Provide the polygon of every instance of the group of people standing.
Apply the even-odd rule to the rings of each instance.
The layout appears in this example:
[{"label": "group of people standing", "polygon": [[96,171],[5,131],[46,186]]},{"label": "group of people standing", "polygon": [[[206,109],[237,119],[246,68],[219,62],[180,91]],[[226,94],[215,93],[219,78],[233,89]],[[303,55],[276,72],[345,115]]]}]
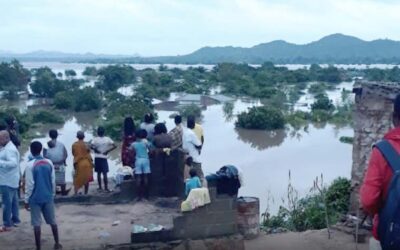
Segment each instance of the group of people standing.
[{"label": "group of people standing", "polygon": [[[55,218],[54,206],[55,184],[56,178],[54,169],[56,169],[51,160],[42,157],[42,144],[37,141],[33,141],[30,146],[31,157],[27,163],[24,175],[25,175],[24,195],[25,207],[31,213],[31,223],[34,229],[36,249],[41,249],[41,232],[42,214],[46,222],[51,227],[55,242],[54,249],[61,249],[62,247],[59,241],[57,224]],[[21,222],[19,215],[19,203],[21,182],[22,178],[20,164],[20,154],[18,150],[20,143],[18,136],[17,124],[15,118],[11,116],[7,121],[7,127],[0,128],[0,187],[2,202],[3,214],[2,212],[3,224],[0,228],[0,233],[12,231],[12,227],[18,227]],[[58,146],[53,139],[48,144],[53,148]],[[57,159],[57,164],[62,164],[62,160]],[[49,154],[54,156],[52,151],[50,150]]]},{"label": "group of people standing", "polygon": [[[19,148],[18,129],[16,119],[12,117],[6,121],[9,126],[0,128],[0,189],[2,197],[3,213],[3,224],[0,228],[0,233],[9,231],[20,224],[19,211],[19,205],[20,189],[24,192],[25,207],[31,214],[31,223],[34,229],[36,248],[40,249],[42,215],[45,220],[51,227],[55,242],[54,249],[63,248],[59,242],[57,223],[55,219],[54,198],[59,185],[61,195],[66,195],[71,191],[67,188],[66,173],[68,153],[64,144],[58,140],[58,131],[53,129],[49,131],[50,139],[47,143],[47,148],[43,148],[42,142],[34,141],[30,144],[30,152],[24,173],[21,173]],[[154,149],[172,150],[181,149],[187,152],[187,165],[200,165],[199,157],[204,140],[203,130],[200,125],[195,123],[195,117],[188,117],[186,129],[182,124],[182,118],[179,114],[174,117],[175,126],[169,133],[164,123],[155,124],[153,114],[145,114],[144,121],[137,130],[132,117],[127,117],[124,121],[121,154],[122,165],[131,167],[134,171],[138,188],[138,199],[148,198],[148,179],[151,172],[149,153]],[[84,187],[84,195],[89,192],[89,183],[93,181],[93,170],[97,173],[98,191],[110,192],[108,185],[108,176],[109,168],[107,159],[110,152],[117,148],[113,140],[105,135],[106,131],[103,127],[98,127],[96,136],[90,142],[85,142],[85,135],[83,131],[78,131],[76,135],[77,141],[72,145],[73,165],[74,170],[73,179],[74,194],[78,195],[81,188]],[[193,171],[189,174],[193,177],[197,174]],[[94,161],[90,153],[94,152]]]},{"label": "group of people standing", "polygon": [[148,182],[149,184],[148,176],[151,172],[149,157],[149,152],[153,149],[164,149],[169,151],[179,149],[186,151],[188,155],[186,162],[200,164],[199,157],[204,140],[203,128],[195,122],[195,118],[192,116],[187,117],[187,129],[182,126],[182,118],[179,114],[174,117],[175,126],[169,133],[164,123],[159,123],[155,124],[153,115],[150,113],[145,115],[143,122],[137,131],[135,125],[131,116],[124,119],[124,132],[121,153],[122,165],[134,168],[138,195],[138,199],[148,198],[149,193]]}]

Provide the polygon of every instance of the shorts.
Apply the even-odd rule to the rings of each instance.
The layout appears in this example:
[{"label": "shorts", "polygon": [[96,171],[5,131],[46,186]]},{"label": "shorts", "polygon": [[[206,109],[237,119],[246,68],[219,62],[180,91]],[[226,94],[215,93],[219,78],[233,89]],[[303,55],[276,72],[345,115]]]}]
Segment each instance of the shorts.
[{"label": "shorts", "polygon": [[150,174],[151,172],[150,166],[150,162],[148,158],[136,158],[135,165],[135,174],[139,174],[137,175],[144,174]]},{"label": "shorts", "polygon": [[55,214],[54,203],[52,200],[51,202],[39,204],[30,204],[31,222],[32,226],[36,227],[37,226],[41,226],[42,220],[41,214],[42,216],[42,213],[45,220],[48,225],[56,225]]},{"label": "shorts", "polygon": [[109,168],[107,159],[105,158],[95,158],[95,172],[100,173],[107,173],[109,172]]}]

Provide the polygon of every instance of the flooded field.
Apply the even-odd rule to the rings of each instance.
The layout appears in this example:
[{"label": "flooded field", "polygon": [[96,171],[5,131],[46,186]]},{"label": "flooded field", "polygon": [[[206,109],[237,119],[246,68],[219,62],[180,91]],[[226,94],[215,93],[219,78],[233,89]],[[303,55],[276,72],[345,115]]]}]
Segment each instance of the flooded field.
[{"label": "flooded field", "polygon": [[[202,113],[201,123],[205,134],[205,142],[201,157],[204,173],[213,173],[224,165],[229,164],[237,166],[243,171],[245,184],[240,190],[241,195],[260,197],[262,211],[268,207],[272,213],[276,212],[286,194],[289,170],[291,172],[293,185],[298,190],[300,195],[306,194],[313,184],[315,177],[323,174],[325,183],[329,184],[332,180],[340,176],[350,178],[353,146],[339,142],[339,136],[353,136],[353,130],[349,127],[336,127],[332,125],[311,125],[298,131],[289,128],[272,132],[238,129],[234,127],[235,115],[258,103],[245,100],[235,100],[232,117],[224,113],[222,104],[208,106]],[[60,134],[59,138],[66,146],[69,152],[67,180],[71,182],[72,159],[70,150],[77,131],[82,129],[86,134],[86,140],[93,138],[94,123],[100,114],[93,112],[87,113],[65,113],[66,124],[55,126],[46,126],[38,129],[38,134],[45,135],[50,128],[57,128]],[[169,131],[174,127],[173,120],[169,116],[174,112],[168,111],[156,110],[158,114],[158,122],[165,122]],[[111,177],[120,163],[120,152],[119,148],[110,154],[110,165]],[[55,71],[63,71],[67,69],[73,69],[77,71],[79,76],[86,65],[67,64],[67,68],[57,65],[48,65]],[[351,89],[352,83],[339,84],[338,89],[328,92],[329,97],[335,101],[340,99],[341,88]],[[300,99],[299,103],[312,103],[312,95],[306,94]],[[12,104],[23,109],[28,105],[32,105],[32,100]],[[37,139],[45,143],[49,137],[38,135]],[[23,155],[25,160],[28,154],[26,145],[30,143],[26,140]]]}]

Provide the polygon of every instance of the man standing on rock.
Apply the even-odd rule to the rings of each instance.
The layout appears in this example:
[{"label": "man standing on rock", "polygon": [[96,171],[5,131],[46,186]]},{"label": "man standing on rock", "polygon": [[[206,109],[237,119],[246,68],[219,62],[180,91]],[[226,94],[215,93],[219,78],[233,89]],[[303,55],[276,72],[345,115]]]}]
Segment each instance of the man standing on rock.
[{"label": "man standing on rock", "polygon": [[3,232],[10,231],[13,226],[17,226],[20,222],[19,216],[18,197],[18,192],[20,177],[20,156],[18,150],[10,139],[9,133],[5,130],[0,131],[0,191],[2,195],[3,211],[3,225],[0,229],[0,233]]},{"label": "man standing on rock", "polygon": [[55,243],[54,249],[63,249],[59,242],[58,227],[56,223],[55,217],[54,198],[56,189],[55,182],[55,170],[53,165],[50,160],[41,157],[42,145],[38,140],[31,143],[30,148],[31,153],[34,159],[28,162],[25,172],[26,182],[25,207],[31,214],[31,222],[34,229],[35,241],[37,250],[41,250],[41,227],[42,219],[42,214],[47,224],[51,226],[52,231]]},{"label": "man standing on rock", "polygon": [[[392,182],[393,173],[396,173],[394,180],[399,178],[395,170],[400,167],[399,155],[400,151],[400,95],[398,95],[394,102],[393,120],[394,128],[387,133],[384,137],[383,140],[375,145],[372,151],[368,167],[363,184],[360,190],[360,198],[363,209],[369,214],[374,216],[373,227],[373,237],[370,241],[370,249],[381,249],[381,245],[386,243],[388,239],[387,232],[384,228],[389,221],[389,228],[395,228],[397,224],[393,218],[389,218],[385,215],[387,210],[391,206],[400,206],[394,202],[389,202],[388,199],[392,201],[393,195],[398,195],[393,192],[393,188],[390,183]],[[400,249],[395,247],[390,249]],[[400,216],[397,212],[397,217],[400,217]]]}]

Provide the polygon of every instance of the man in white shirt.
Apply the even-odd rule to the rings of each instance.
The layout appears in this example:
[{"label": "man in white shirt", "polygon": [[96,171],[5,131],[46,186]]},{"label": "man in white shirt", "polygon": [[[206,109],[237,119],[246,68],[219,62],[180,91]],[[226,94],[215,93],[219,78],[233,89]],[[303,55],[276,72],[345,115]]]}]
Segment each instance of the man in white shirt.
[{"label": "man in white shirt", "polygon": [[184,129],[182,143],[183,143],[182,147],[189,155],[192,159],[194,163],[200,163],[199,156],[199,150],[201,146],[201,142],[198,138],[193,130],[193,129],[195,125],[194,121],[190,120],[188,120],[187,125],[188,127]]},{"label": "man in white shirt", "polygon": [[97,131],[98,136],[94,138],[90,143],[91,149],[93,149],[95,153],[95,171],[97,174],[98,185],[99,185],[98,191],[102,191],[101,173],[103,175],[104,187],[106,192],[111,192],[108,188],[108,180],[107,173],[109,172],[109,168],[107,159],[108,157],[108,153],[115,149],[117,147],[112,139],[106,136],[105,135],[105,131],[104,127],[99,127]]},{"label": "man in white shirt", "polygon": [[11,230],[12,226],[17,226],[20,222],[19,216],[18,197],[18,191],[21,173],[19,164],[20,162],[20,155],[15,145],[11,142],[9,133],[6,130],[0,131],[0,191],[2,195],[3,211],[3,225],[0,229],[0,232],[9,231]]}]

